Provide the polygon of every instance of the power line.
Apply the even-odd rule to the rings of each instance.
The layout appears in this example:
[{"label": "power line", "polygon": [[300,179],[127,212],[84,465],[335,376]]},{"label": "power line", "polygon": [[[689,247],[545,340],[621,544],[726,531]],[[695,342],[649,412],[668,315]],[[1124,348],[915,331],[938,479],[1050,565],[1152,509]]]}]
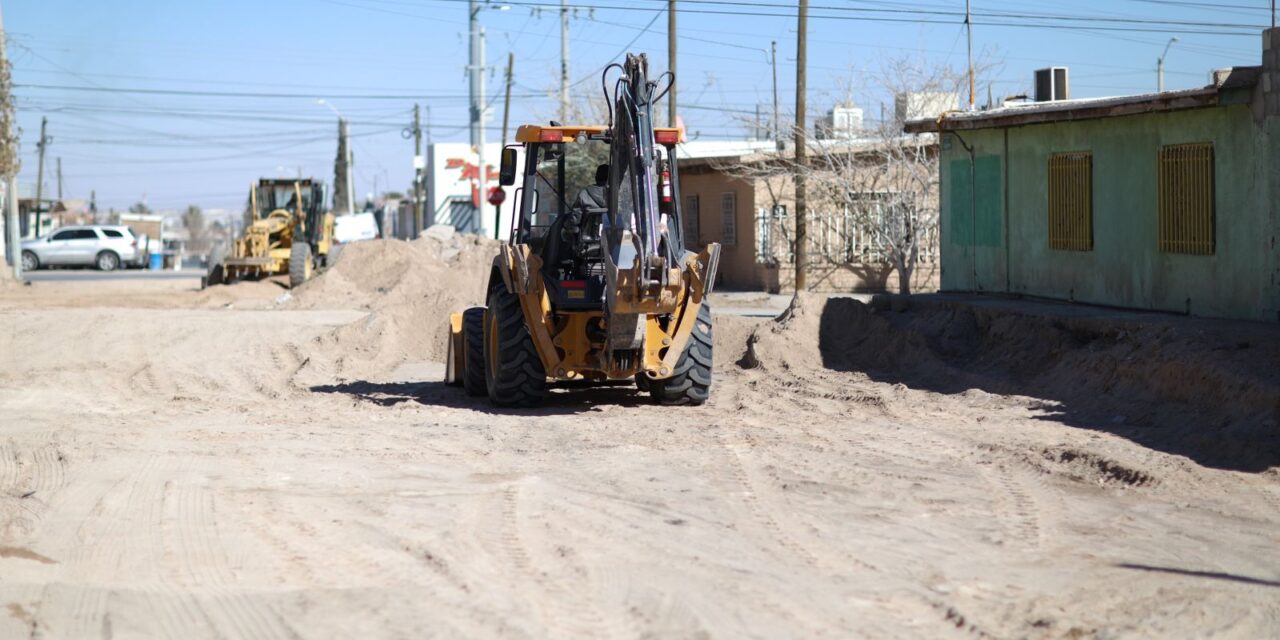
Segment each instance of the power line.
[{"label": "power line", "polygon": [[[1069,30],[1097,30],[1144,33],[1171,33],[1201,35],[1219,35],[1239,37],[1257,35],[1251,32],[1214,30],[1201,28],[1205,24],[1200,22],[1164,27],[1127,27],[1102,25],[1050,24],[1039,22],[1010,22],[982,21],[974,22],[975,26],[990,27],[1029,28]],[[899,18],[859,15],[809,15],[813,19],[870,22],[959,25],[959,21],[924,18]],[[693,14],[783,18],[795,18],[795,12],[775,12],[698,8],[684,8],[682,12]],[[962,13],[904,9],[873,9],[846,7],[830,7],[826,10],[849,12],[891,12],[899,14],[952,16],[963,18]],[[568,5],[575,9],[632,11],[647,12],[653,10],[644,7],[620,5],[594,4]],[[1011,14],[996,16],[1003,19],[1058,20],[1063,18],[1059,16],[1035,14]],[[546,3],[515,0],[505,0],[504,4],[516,6],[537,7],[550,7]],[[1262,29],[1259,25],[1230,25],[1219,28],[1240,29]],[[789,9],[791,5],[776,5],[733,3],[768,8]],[[731,4],[727,2],[705,0],[696,4]],[[442,2],[466,2],[470,0],[436,0]],[[1118,18],[1114,21],[1138,20]],[[993,14],[984,14],[980,17],[988,17]],[[1142,21],[1132,24],[1147,24]]]},{"label": "power line", "polygon": [[[222,92],[214,91],[181,90],[68,85],[22,84],[14,83],[15,88],[111,93],[205,97],[249,98],[262,99],[315,99],[317,94],[311,93]],[[423,94],[386,95],[366,94],[327,94],[323,95],[327,99],[358,100],[418,100],[463,99],[468,98],[467,94],[439,94],[435,95]]]}]

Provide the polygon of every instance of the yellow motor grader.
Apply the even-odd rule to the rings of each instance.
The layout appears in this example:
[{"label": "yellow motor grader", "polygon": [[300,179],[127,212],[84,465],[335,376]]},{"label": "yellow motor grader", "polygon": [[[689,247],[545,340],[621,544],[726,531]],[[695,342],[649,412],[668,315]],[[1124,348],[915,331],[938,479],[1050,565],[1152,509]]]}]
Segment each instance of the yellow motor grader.
[{"label": "yellow motor grader", "polygon": [[[467,309],[450,317],[446,381],[501,406],[533,406],[545,397],[550,381],[632,380],[660,404],[701,404],[708,399],[712,372],[712,316],[706,297],[712,290],[721,248],[713,242],[698,253],[684,250],[676,151],[683,129],[654,127],[652,108],[675,80],[671,74],[649,81],[647,57],[628,55],[625,64],[606,67],[602,84],[618,69],[612,95],[604,84],[610,117],[609,125],[523,125],[517,130],[516,143],[503,149],[500,184],[518,186],[510,238],[494,259],[488,279],[487,306]],[[660,92],[663,77],[669,81]]]},{"label": "yellow motor grader", "polygon": [[334,215],[324,210],[325,192],[323,183],[309,179],[280,179],[262,178],[249,190],[249,223],[241,237],[211,257],[209,270],[203,281],[204,285],[231,283],[241,279],[253,279],[287,273],[291,288],[306,282],[327,258],[333,243]]}]

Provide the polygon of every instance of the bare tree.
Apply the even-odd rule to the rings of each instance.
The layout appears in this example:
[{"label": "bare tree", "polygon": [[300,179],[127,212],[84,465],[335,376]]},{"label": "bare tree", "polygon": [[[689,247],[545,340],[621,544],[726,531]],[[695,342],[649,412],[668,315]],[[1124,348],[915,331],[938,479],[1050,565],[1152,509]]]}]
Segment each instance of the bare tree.
[{"label": "bare tree", "polygon": [[206,232],[205,218],[202,209],[196,205],[189,205],[184,212],[182,216],[183,225],[189,235],[190,247],[192,251],[199,252],[205,248]]},{"label": "bare tree", "polygon": [[935,138],[931,136],[909,136],[881,131],[867,143],[812,145],[813,160],[808,169],[815,199],[824,207],[816,221],[828,238],[834,237],[838,242],[819,243],[819,256],[831,262],[882,261],[891,265],[898,274],[898,293],[910,294],[912,278],[923,254],[931,251],[937,238],[938,220],[938,157]]},{"label": "bare tree", "polygon": [[799,168],[788,150],[761,152],[717,166],[731,176],[752,182],[769,197],[767,219],[757,220],[761,235],[779,242],[762,242],[757,248],[762,262],[785,263],[794,252],[793,221],[781,214],[794,193],[794,174],[802,173],[808,186],[808,230],[806,267],[884,264],[898,273],[897,292],[908,295],[919,265],[936,251],[939,226],[938,141],[936,135],[909,135],[902,132],[902,117],[916,117],[955,107],[954,101],[966,79],[963,73],[943,67],[933,67],[909,59],[887,62],[877,84],[889,95],[902,98],[894,117],[876,121],[873,126],[827,135],[825,139],[806,136],[807,161]]}]

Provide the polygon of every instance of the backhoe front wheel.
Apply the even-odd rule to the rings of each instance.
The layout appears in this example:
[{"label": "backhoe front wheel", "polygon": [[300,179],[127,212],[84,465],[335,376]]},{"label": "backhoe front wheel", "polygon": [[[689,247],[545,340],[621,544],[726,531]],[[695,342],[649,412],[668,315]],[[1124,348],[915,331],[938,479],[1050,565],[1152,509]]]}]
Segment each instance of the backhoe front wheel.
[{"label": "backhoe front wheel", "polygon": [[484,346],[484,368],[489,398],[495,405],[530,407],[540,403],[547,391],[545,371],[524,319],[519,298],[502,287],[497,287],[490,293],[485,317]]},{"label": "backhoe front wheel", "polygon": [[648,391],[655,402],[665,405],[701,405],[708,399],[712,376],[713,354],[713,332],[711,311],[708,303],[704,299],[698,311],[690,338],[676,365],[673,375],[665,379],[647,381]]}]

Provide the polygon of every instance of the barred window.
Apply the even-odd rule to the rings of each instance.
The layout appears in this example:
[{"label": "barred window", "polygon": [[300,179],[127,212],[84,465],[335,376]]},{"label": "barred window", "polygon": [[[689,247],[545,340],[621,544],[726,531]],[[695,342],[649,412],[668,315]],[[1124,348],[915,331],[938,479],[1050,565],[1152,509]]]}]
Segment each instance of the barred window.
[{"label": "barred window", "polygon": [[1158,218],[1159,248],[1162,252],[1212,256],[1215,252],[1215,193],[1214,152],[1213,143],[1166,145],[1161,148],[1159,158],[1159,207]]},{"label": "barred window", "polygon": [[736,225],[736,194],[733,192],[726,192],[721,194],[721,209],[722,243],[726,246],[735,246],[737,242]]},{"label": "barred window", "polygon": [[699,209],[700,203],[698,194],[685,195],[684,209],[680,212],[683,222],[683,229],[686,248],[692,250],[698,250],[701,245],[699,231]]},{"label": "barred window", "polygon": [[1093,250],[1092,208],[1092,152],[1070,152],[1050,155],[1048,167],[1048,192],[1049,244],[1051,249],[1078,251],[1089,251]]},{"label": "barred window", "polygon": [[756,262],[760,264],[768,264],[773,262],[772,229],[773,223],[771,209],[767,207],[759,207],[756,212],[756,223],[755,242]]}]

